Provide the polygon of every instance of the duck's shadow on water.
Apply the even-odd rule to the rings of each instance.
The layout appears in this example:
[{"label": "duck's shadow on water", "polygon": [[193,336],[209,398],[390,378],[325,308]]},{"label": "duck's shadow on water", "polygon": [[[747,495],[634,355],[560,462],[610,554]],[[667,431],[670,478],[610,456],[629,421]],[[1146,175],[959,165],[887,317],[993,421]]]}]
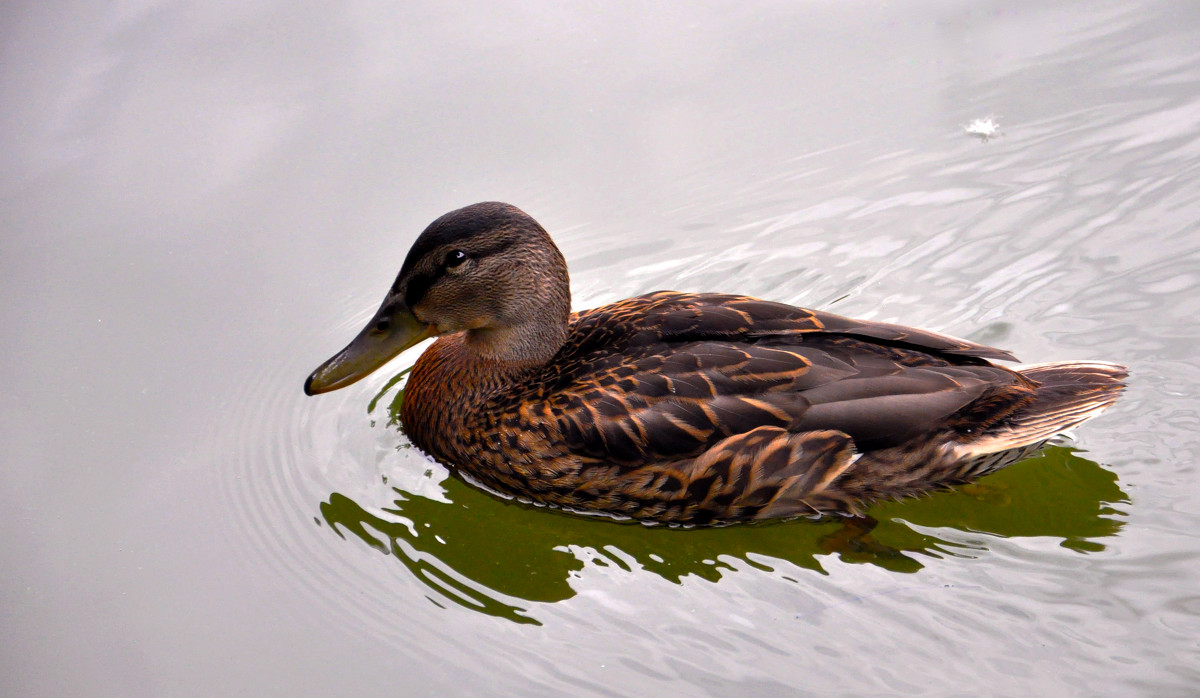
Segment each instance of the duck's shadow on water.
[{"label": "duck's shadow on water", "polygon": [[[518,622],[538,623],[532,614],[535,604],[557,602],[576,595],[571,582],[586,565],[614,566],[632,573],[638,568],[678,584],[687,576],[715,582],[734,570],[732,559],[769,571],[773,558],[822,573],[822,559],[833,554],[847,562],[876,565],[895,572],[916,573],[924,567],[923,560],[950,556],[973,558],[986,552],[988,537],[1051,537],[1081,554],[1105,549],[1101,539],[1116,534],[1123,525],[1115,505],[1129,501],[1114,473],[1068,447],[1055,446],[971,485],[917,499],[877,504],[867,511],[873,521],[809,520],[700,529],[673,529],[576,516],[498,498],[451,477],[442,483],[448,503],[394,489],[394,505],[374,512],[336,491],[320,507],[320,518],[344,540],[364,544],[394,557],[430,589],[429,600],[443,607],[448,602]],[[395,414],[400,397],[391,405]]]}]

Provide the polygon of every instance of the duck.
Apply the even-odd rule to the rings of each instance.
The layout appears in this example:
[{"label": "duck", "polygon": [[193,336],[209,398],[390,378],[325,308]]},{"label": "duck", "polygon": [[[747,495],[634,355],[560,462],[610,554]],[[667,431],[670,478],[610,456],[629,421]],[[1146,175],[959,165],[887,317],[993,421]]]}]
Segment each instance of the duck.
[{"label": "duck", "polygon": [[410,369],[400,412],[401,428],[414,445],[470,482],[510,498],[574,512],[659,524],[697,526],[804,517],[860,516],[873,502],[915,496],[968,483],[1035,453],[1053,437],[1092,418],[1113,404],[1125,387],[1126,367],[1102,361],[1067,361],[1006,367],[994,362],[1017,360],[1010,352],[912,327],[862,320],[741,295],[660,291],[573,313],[567,263],[550,236],[535,219],[511,204],[484,201],[447,213],[433,221],[416,239],[377,312],[351,342],[308,376],[303,389],[309,396],[340,389],[366,377],[412,346],[435,337]]}]

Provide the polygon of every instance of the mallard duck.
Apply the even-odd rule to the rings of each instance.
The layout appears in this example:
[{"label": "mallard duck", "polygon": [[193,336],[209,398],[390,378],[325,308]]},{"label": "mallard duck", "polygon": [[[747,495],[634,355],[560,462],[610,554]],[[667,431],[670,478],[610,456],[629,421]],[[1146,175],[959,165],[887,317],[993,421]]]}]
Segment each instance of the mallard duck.
[{"label": "mallard duck", "polygon": [[1048,363],[1009,369],[990,360],[1016,360],[1009,352],[919,329],[859,320],[744,296],[662,291],[572,313],[566,260],[542,226],[515,206],[492,202],[472,205],[440,216],[419,235],[377,313],[351,343],[311,374],[304,387],[309,395],[335,390],[363,378],[415,343],[438,337],[417,360],[407,383],[401,413],[402,427],[415,446],[476,482],[503,494],[561,508],[652,522],[692,525],[831,514],[855,515],[880,498],[898,498],[966,483],[1029,455],[1056,434],[1096,415],[1118,399],[1127,370],[1118,364],[1087,361]]}]

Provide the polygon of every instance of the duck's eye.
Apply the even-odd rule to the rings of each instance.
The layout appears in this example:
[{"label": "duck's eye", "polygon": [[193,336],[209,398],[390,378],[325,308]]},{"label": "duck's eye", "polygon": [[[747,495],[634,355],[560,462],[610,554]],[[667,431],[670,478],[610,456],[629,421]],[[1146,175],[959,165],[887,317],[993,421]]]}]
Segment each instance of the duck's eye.
[{"label": "duck's eye", "polygon": [[468,255],[461,250],[452,250],[445,256],[444,265],[447,269],[453,269],[459,267],[468,259]]}]

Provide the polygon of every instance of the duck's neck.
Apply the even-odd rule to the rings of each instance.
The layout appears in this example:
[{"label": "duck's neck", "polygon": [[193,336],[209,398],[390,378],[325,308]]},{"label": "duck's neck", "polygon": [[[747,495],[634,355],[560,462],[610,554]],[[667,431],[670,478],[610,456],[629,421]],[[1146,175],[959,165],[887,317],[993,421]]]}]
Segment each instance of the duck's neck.
[{"label": "duck's neck", "polygon": [[442,460],[454,461],[460,445],[455,441],[465,436],[464,430],[480,407],[491,398],[506,391],[547,364],[565,341],[568,328],[507,328],[505,332],[476,330],[441,337],[418,358],[406,386],[401,415],[406,434],[421,449]]},{"label": "duck's neck", "polygon": [[513,327],[476,329],[466,332],[463,348],[471,361],[492,364],[506,372],[511,371],[519,372],[544,365],[554,356],[565,341],[567,333],[566,322],[550,322],[541,319]]}]

